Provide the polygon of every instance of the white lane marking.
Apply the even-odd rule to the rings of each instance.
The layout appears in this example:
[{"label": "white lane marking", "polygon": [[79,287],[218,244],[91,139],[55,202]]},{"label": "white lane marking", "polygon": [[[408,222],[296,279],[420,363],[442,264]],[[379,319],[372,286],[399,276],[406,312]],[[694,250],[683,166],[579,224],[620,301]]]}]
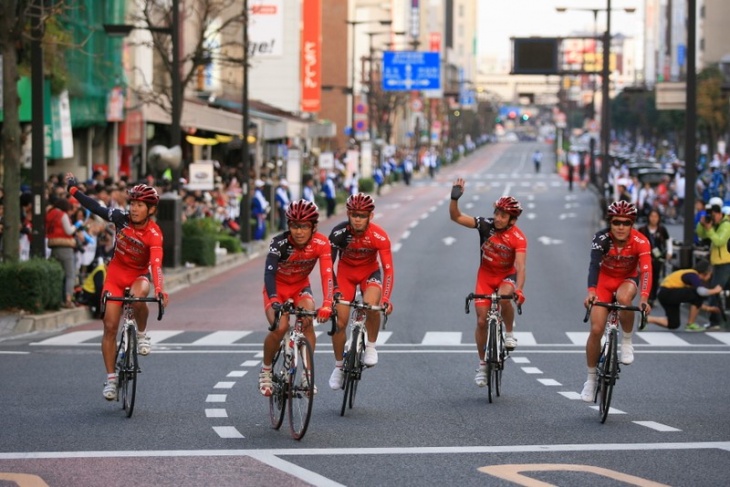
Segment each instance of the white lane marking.
[{"label": "white lane marking", "polygon": [[512,361],[515,363],[525,364],[526,363],[530,363],[530,362],[529,358],[525,357],[511,357]]},{"label": "white lane marking", "polygon": [[205,336],[191,343],[194,345],[229,345],[246,336],[252,333],[251,331],[216,331]]},{"label": "white lane marking", "polygon": [[167,331],[169,330],[150,330],[149,333],[151,340],[156,344],[175,336],[183,333],[182,330]]},{"label": "white lane marking", "polygon": [[261,363],[260,361],[256,360],[247,360],[242,363],[241,364],[242,367],[252,367],[256,366]]},{"label": "white lane marking", "polygon": [[[627,414],[627,413],[621,410],[616,409],[612,407],[610,407],[609,410],[609,414],[617,414],[615,415]],[[593,409],[597,411],[599,410],[599,406],[597,405],[593,405],[595,406],[589,406]]]},{"label": "white lane marking", "polygon": [[429,213],[425,213],[420,216],[421,221],[422,220],[427,219],[429,217]]},{"label": "white lane marking", "polygon": [[237,378],[244,377],[247,373],[247,371],[232,371],[228,373],[226,377]]},{"label": "white lane marking", "polygon": [[573,344],[580,345],[585,345],[587,341],[588,337],[590,333],[588,332],[566,332],[567,336]]},{"label": "white lane marking", "polygon": [[312,485],[324,487],[345,487],[345,486],[314,472],[305,469],[297,465],[277,457],[275,453],[265,453],[263,452],[250,455],[253,458],[278,470],[297,477]]},{"label": "white lane marking", "polygon": [[651,345],[660,346],[687,346],[691,344],[676,335],[668,333],[656,332],[651,332],[647,333],[633,334]]},{"label": "white lane marking", "polygon": [[535,367],[522,367],[522,369],[525,373],[530,374],[541,374],[543,373],[539,368]]},{"label": "white lane marking", "polygon": [[402,245],[401,243],[397,243],[393,245],[392,244],[392,249],[391,249],[393,253],[398,252]]},{"label": "white lane marking", "polygon": [[561,386],[563,385],[559,382],[553,379],[537,379],[540,383],[546,386]]},{"label": "white lane marking", "polygon": [[220,403],[225,402],[227,398],[227,394],[209,394],[206,398],[205,402],[212,403]]},{"label": "white lane marking", "polygon": [[512,334],[517,340],[519,345],[537,345],[537,343],[533,333],[531,332],[520,332],[516,331]]},{"label": "white lane marking", "polygon": [[228,439],[236,439],[245,438],[235,427],[231,426],[214,426],[213,429],[221,438]]},{"label": "white lane marking", "polygon": [[392,336],[393,332],[387,331],[381,331],[378,333],[378,337],[375,344],[380,345],[385,344],[390,337]]},{"label": "white lane marking", "polygon": [[419,222],[417,219],[409,224],[408,228],[412,229],[416,227],[419,223]]},{"label": "white lane marking", "polygon": [[423,339],[421,343],[423,345],[456,345],[461,344],[462,334],[461,332],[426,332]]},{"label": "white lane marking", "polygon": [[205,411],[206,417],[211,418],[227,418],[228,416],[226,409],[222,408],[206,408]]},{"label": "white lane marking", "polygon": [[514,453],[559,452],[643,451],[692,450],[721,450],[730,452],[730,441],[722,442],[685,442],[629,443],[561,444],[470,446],[455,446],[362,448],[297,448],[260,450],[232,449],[210,450],[168,450],[90,451],[22,452],[0,452],[0,460],[56,459],[77,458],[196,457],[248,456],[257,459],[261,455],[304,456],[386,455],[489,453],[493,454]]},{"label": "white lane marking", "polygon": [[11,351],[0,351],[0,355],[28,355],[32,352]]},{"label": "white lane marking", "polygon": [[411,232],[409,231],[405,231],[401,236],[401,240],[407,239],[410,235]]},{"label": "white lane marking", "polygon": [[571,400],[580,400],[581,398],[581,394],[577,392],[573,391],[560,391],[559,394]]},{"label": "white lane marking", "polygon": [[103,335],[103,331],[78,331],[60,335],[43,340],[39,342],[34,342],[30,345],[73,345],[81,343],[87,340],[101,337]]},{"label": "white lane marking", "polygon": [[235,381],[222,381],[217,383],[214,387],[214,389],[232,389],[233,387],[236,383]]},{"label": "white lane marking", "polygon": [[681,430],[664,424],[652,421],[633,421],[633,423],[650,428],[651,429],[661,432],[677,432],[681,431]]},{"label": "white lane marking", "polygon": [[725,344],[730,345],[730,334],[726,332],[706,332],[705,335],[713,338]]}]

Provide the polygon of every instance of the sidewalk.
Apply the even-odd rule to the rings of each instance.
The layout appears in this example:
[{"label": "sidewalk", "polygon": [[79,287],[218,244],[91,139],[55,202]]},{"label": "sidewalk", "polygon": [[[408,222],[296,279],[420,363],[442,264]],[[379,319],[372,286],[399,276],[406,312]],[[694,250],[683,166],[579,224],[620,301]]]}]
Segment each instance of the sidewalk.
[{"label": "sidewalk", "polygon": [[[63,309],[36,315],[23,311],[14,313],[0,311],[0,340],[17,335],[37,332],[58,330],[66,328],[93,320],[88,308],[84,307],[70,309]],[[238,266],[265,253],[268,246],[268,240],[244,244],[246,251],[242,253],[219,256],[215,266],[211,266],[168,268],[163,269],[166,292],[172,294],[191,285],[208,279]]]}]

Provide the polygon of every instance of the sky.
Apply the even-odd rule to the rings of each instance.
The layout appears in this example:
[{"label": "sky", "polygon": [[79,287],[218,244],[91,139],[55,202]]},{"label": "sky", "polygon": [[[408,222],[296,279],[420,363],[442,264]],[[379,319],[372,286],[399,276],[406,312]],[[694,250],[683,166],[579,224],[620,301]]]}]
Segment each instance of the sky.
[{"label": "sky", "polygon": [[[509,59],[511,47],[509,37],[524,37],[537,36],[544,37],[567,36],[577,31],[594,32],[593,11],[569,10],[564,13],[558,13],[555,8],[560,7],[594,9],[604,9],[598,13],[597,24],[599,33],[604,32],[606,23],[605,9],[607,5],[606,0],[476,0],[478,4],[477,47],[480,56],[497,56],[501,59]],[[642,15],[644,0],[612,0],[612,33],[620,32],[628,36],[633,36],[640,31],[643,20]],[[623,11],[623,7],[634,7],[638,10],[630,15]]]}]

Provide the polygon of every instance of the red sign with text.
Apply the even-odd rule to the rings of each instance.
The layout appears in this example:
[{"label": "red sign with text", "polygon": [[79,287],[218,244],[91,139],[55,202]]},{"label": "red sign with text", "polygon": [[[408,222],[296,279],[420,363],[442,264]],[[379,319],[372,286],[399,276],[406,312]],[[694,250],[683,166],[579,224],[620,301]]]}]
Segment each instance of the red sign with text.
[{"label": "red sign with text", "polygon": [[301,98],[300,107],[302,112],[319,112],[321,108],[321,21],[321,0],[303,0],[302,6],[303,12],[301,67]]}]

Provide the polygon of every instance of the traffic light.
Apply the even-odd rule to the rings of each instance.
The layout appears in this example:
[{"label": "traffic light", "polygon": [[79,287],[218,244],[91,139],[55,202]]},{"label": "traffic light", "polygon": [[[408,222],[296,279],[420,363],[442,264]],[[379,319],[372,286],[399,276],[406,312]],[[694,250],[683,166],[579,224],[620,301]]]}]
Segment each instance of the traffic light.
[{"label": "traffic light", "polygon": [[521,116],[522,123],[523,122],[527,122],[529,119],[530,118],[529,114],[526,113]]}]

